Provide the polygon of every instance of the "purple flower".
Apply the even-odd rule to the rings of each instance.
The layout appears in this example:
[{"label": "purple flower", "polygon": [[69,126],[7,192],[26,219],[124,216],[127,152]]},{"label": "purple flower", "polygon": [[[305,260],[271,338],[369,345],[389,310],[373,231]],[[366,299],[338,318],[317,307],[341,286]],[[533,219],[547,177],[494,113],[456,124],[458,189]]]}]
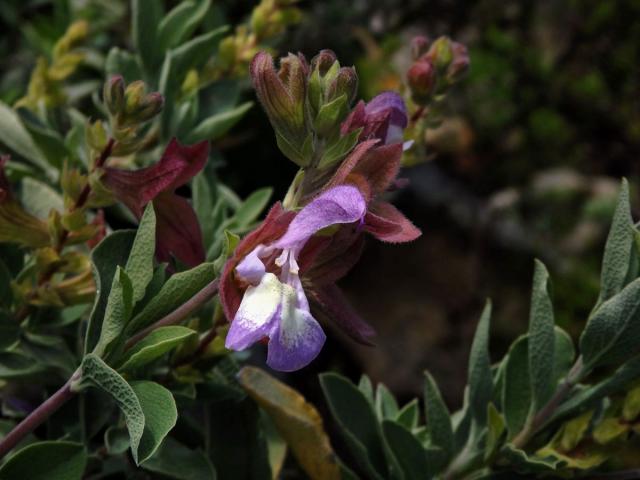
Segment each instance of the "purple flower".
[{"label": "purple flower", "polygon": [[259,244],[246,254],[235,268],[235,274],[243,281],[249,284],[234,317],[226,339],[227,349],[243,350],[265,337],[269,338],[267,364],[275,370],[292,371],[306,366],[317,356],[325,341],[326,337],[321,327],[310,312],[309,304],[300,277],[299,257],[302,250],[316,233],[334,225],[361,222],[366,213],[366,200],[355,186],[341,185],[328,190],[313,200],[294,216],[283,235],[266,244]]},{"label": "purple flower", "polygon": [[387,91],[378,95],[366,104],[361,100],[340,127],[343,135],[359,128],[363,129],[359,140],[379,139],[385,145],[403,142],[403,131],[409,123],[405,104],[401,96],[395,92]]}]

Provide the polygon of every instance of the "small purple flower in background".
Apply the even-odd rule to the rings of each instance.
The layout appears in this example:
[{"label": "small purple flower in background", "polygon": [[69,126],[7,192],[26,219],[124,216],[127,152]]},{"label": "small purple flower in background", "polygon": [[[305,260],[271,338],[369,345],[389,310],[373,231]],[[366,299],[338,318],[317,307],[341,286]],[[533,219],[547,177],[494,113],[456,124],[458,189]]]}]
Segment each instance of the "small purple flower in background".
[{"label": "small purple flower in background", "polygon": [[157,247],[156,255],[160,261],[169,261],[172,255],[188,266],[195,266],[204,261],[205,257],[201,230],[194,210],[186,199],[175,194],[175,190],[186,183],[204,168],[209,152],[209,145],[207,141],[188,146],[181,145],[176,139],[172,139],[158,163],[149,167],[131,171],[107,167],[101,179],[102,183],[140,219],[147,204],[153,202],[157,220]]},{"label": "small purple flower in background", "polygon": [[[321,327],[311,313],[308,300],[300,278],[299,255],[310,239],[321,230],[334,225],[361,222],[366,212],[366,201],[355,186],[341,185],[326,191],[307,205],[291,220],[285,233],[278,239],[268,244],[260,244],[253,248],[235,268],[236,274],[249,285],[236,312],[226,340],[227,349],[243,350],[265,337],[269,337],[267,365],[276,370],[291,371],[304,367],[318,355],[325,341],[326,337]],[[267,271],[268,266],[279,274]]]},{"label": "small purple flower in background", "polygon": [[379,94],[367,103],[360,101],[342,124],[341,131],[343,135],[359,128],[363,129],[359,140],[378,139],[385,145],[403,142],[403,132],[408,124],[408,120],[406,108],[404,101],[400,95],[394,92],[389,91]]}]

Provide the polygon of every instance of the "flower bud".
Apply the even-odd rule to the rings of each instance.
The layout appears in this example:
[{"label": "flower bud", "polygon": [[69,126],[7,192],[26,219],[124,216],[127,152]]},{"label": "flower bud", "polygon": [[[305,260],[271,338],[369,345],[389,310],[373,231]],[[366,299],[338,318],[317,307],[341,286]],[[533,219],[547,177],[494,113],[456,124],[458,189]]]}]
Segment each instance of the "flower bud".
[{"label": "flower bud", "polygon": [[436,72],[431,62],[423,58],[422,60],[416,61],[407,72],[407,81],[413,97],[414,101],[419,104],[423,104],[427,101],[434,90],[436,83]]},{"label": "flower bud", "polygon": [[443,36],[438,38],[431,46],[425,57],[427,59],[435,66],[439,73],[443,73],[446,71],[453,59],[452,42],[448,37]]},{"label": "flower bud", "polygon": [[129,116],[135,113],[146,92],[146,88],[144,82],[140,80],[138,80],[131,83],[126,87],[124,95],[125,107],[125,114]]},{"label": "flower bud", "polygon": [[347,96],[347,104],[351,104],[356,97],[358,86],[358,77],[354,67],[341,67],[339,70],[333,82],[328,86],[327,93],[327,99],[330,101],[344,94]]},{"label": "flower bud", "polygon": [[317,69],[321,77],[324,77],[329,70],[337,60],[337,58],[334,52],[328,49],[324,49],[319,52],[311,61],[311,70],[315,70]]},{"label": "flower bud", "polygon": [[104,95],[104,102],[111,115],[116,115],[123,109],[124,105],[125,85],[123,77],[119,75],[114,75],[105,83],[103,97]]},{"label": "flower bud", "polygon": [[458,42],[452,42],[451,48],[453,55],[453,59],[447,70],[447,80],[452,83],[453,83],[461,79],[469,68],[470,61],[468,51],[466,46]]},{"label": "flower bud", "polygon": [[411,54],[413,59],[417,60],[426,53],[430,45],[430,41],[427,36],[422,35],[414,37],[411,41]]},{"label": "flower bud", "polygon": [[309,161],[302,156],[302,147],[309,133],[305,111],[307,84],[308,66],[304,57],[291,54],[281,60],[280,69],[276,72],[272,58],[267,52],[259,52],[253,59],[250,69],[251,76],[256,93],[275,131],[279,146],[285,155],[299,165],[305,165]]},{"label": "flower bud", "polygon": [[136,119],[141,122],[145,122],[151,119],[160,113],[164,104],[164,97],[158,92],[152,92],[144,97],[138,106],[138,110],[136,114]]}]

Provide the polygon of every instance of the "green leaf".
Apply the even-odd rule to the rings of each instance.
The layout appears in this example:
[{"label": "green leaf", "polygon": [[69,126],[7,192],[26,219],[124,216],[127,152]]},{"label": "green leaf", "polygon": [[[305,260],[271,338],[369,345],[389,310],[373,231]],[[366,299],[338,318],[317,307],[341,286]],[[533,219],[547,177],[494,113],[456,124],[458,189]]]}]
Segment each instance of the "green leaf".
[{"label": "green leaf", "polygon": [[125,271],[132,283],[133,289],[132,303],[134,305],[144,297],[146,289],[154,274],[154,257],[156,246],[156,216],[154,211],[152,202],[148,203],[141,220],[126,264]]},{"label": "green leaf", "polygon": [[485,462],[492,458],[498,450],[502,438],[505,431],[505,426],[506,426],[504,417],[500,414],[492,403],[488,403],[487,412],[487,438],[485,448],[484,458]]},{"label": "green leaf", "polygon": [[373,406],[374,400],[374,393],[372,383],[369,377],[364,373],[359,380],[358,388],[370,402]]},{"label": "green leaf", "polygon": [[158,294],[147,304],[141,312],[134,317],[127,327],[126,332],[131,334],[151,324],[177,308],[179,306],[183,304],[215,278],[215,272],[212,263],[204,263],[192,269],[175,274],[169,278]]},{"label": "green leaf", "polygon": [[524,451],[510,444],[506,444],[501,450],[501,454],[508,462],[514,466],[516,471],[531,474],[540,473],[553,474],[564,462],[559,459],[551,457],[546,457],[542,458],[535,455],[529,455]]},{"label": "green leaf", "polygon": [[117,47],[114,47],[110,49],[106,59],[105,66],[106,73],[109,75],[121,75],[127,84],[140,79],[143,77],[141,69],[136,56],[127,51],[121,49]]},{"label": "green leaf", "polygon": [[207,33],[200,35],[178,47],[167,52],[161,70],[159,84],[159,90],[165,100],[161,120],[162,133],[163,137],[169,137],[174,127],[171,122],[174,116],[175,95],[179,92],[186,75],[190,69],[196,68],[205,63],[213,51],[220,37],[227,30],[226,26]]},{"label": "green leaf", "polygon": [[112,284],[105,311],[104,319],[101,330],[99,340],[93,351],[97,356],[103,356],[109,352],[109,347],[119,338],[131,316],[133,303],[132,305],[133,288],[131,281],[123,269],[118,266]]},{"label": "green leaf", "polygon": [[164,326],[153,331],[136,344],[128,351],[123,363],[118,369],[121,371],[133,370],[151,362],[177,347],[188,339],[198,336],[196,331],[182,326]]},{"label": "green leaf", "polygon": [[194,143],[205,140],[213,141],[218,139],[224,135],[234,126],[238,123],[249,109],[253,106],[253,102],[249,101],[242,104],[235,108],[216,114],[205,119],[191,131],[186,140],[189,143]]},{"label": "green leaf", "polygon": [[92,252],[91,256],[93,271],[97,294],[89,320],[85,341],[85,353],[93,350],[97,344],[102,330],[102,325],[110,291],[108,287],[112,284],[116,273],[117,267],[125,265],[135,238],[135,230],[121,230],[108,235]]},{"label": "green leaf", "polygon": [[46,219],[53,208],[61,212],[64,211],[64,200],[60,194],[46,183],[40,181],[30,177],[26,177],[21,181],[22,187],[21,198],[22,204],[27,211],[42,219]]},{"label": "green leaf", "polygon": [[156,73],[156,69],[159,64],[162,51],[159,44],[158,32],[157,30],[162,18],[162,3],[158,0],[132,0],[131,8],[132,34],[134,45],[138,52],[147,75],[151,78]]},{"label": "green leaf", "polygon": [[634,239],[634,231],[630,208],[628,180],[623,179],[614,216],[605,247],[602,264],[601,281],[601,290],[597,306],[609,299],[622,290],[626,281]]},{"label": "green leaf", "polygon": [[450,415],[434,379],[428,372],[425,372],[424,396],[426,424],[428,431],[431,445],[442,449],[443,454],[442,463],[436,466],[436,470],[443,468],[450,460],[454,452],[454,435]]},{"label": "green leaf", "polygon": [[548,292],[548,280],[549,276],[546,268],[540,261],[536,260],[535,265],[529,322],[528,341],[529,376],[531,384],[531,393],[532,397],[531,408],[533,413],[539,410],[551,397],[556,388],[553,381],[555,334],[554,327],[553,307]]},{"label": "green leaf", "polygon": [[38,480],[82,480],[88,457],[83,444],[66,441],[44,441],[29,445],[16,452],[0,469],[0,480],[15,480],[19,479]]},{"label": "green leaf", "polygon": [[19,155],[29,162],[43,170],[50,178],[55,178],[57,174],[55,169],[50,166],[45,157],[37,146],[16,112],[4,103],[0,101],[0,142],[7,146],[11,150]]},{"label": "green leaf", "polygon": [[200,451],[190,449],[170,437],[167,437],[155,454],[141,465],[143,469],[155,473],[177,480],[216,480],[216,474],[214,469],[206,455]]},{"label": "green leaf", "polygon": [[178,46],[181,42],[192,34],[201,22],[209,9],[211,3],[210,0],[189,1],[178,4],[161,21],[158,28],[158,36],[162,50],[166,50]]},{"label": "green leaf", "polygon": [[575,348],[572,339],[569,334],[559,327],[555,326],[554,366],[552,380],[554,387],[557,387],[559,383],[568,373],[575,361]]},{"label": "green leaf", "polygon": [[506,423],[510,438],[516,435],[525,425],[531,409],[531,383],[529,379],[528,344],[528,338],[525,336],[521,336],[512,344],[509,350],[505,370],[502,397],[502,407],[505,417]]},{"label": "green leaf", "polygon": [[120,455],[126,452],[130,447],[129,435],[127,429],[116,426],[111,426],[105,431],[104,440],[107,451],[110,455]]},{"label": "green leaf", "polygon": [[470,354],[468,372],[469,398],[470,405],[473,411],[474,418],[479,425],[484,425],[486,422],[486,407],[492,397],[493,389],[493,383],[489,353],[489,336],[490,322],[492,306],[490,301],[487,301],[477,326]]},{"label": "green leaf", "polygon": [[335,373],[320,374],[320,383],[332,414],[339,426],[349,449],[360,468],[369,478],[376,479],[388,478],[388,468],[385,461],[385,455],[381,430],[371,404],[360,390],[345,378]]},{"label": "green leaf", "polygon": [[347,156],[347,155],[356,145],[362,129],[357,129],[337,139],[329,144],[322,157],[319,164],[319,168],[325,168],[340,161]]},{"label": "green leaf", "polygon": [[238,376],[238,380],[250,397],[254,399],[273,421],[279,433],[287,442],[299,464],[310,478],[320,480],[340,479],[340,471],[336,456],[332,449],[327,435],[324,430],[321,417],[315,408],[309,403],[297,392],[274,378],[262,370],[252,367],[243,367]]},{"label": "green leaf", "polygon": [[228,228],[232,230],[235,228],[243,228],[248,226],[257,219],[268,204],[273,192],[272,187],[267,187],[255,191],[247,197],[236,211],[232,219]]},{"label": "green leaf", "polygon": [[404,427],[410,431],[417,428],[419,420],[419,413],[418,400],[414,399],[408,403],[401,409],[400,409],[395,417],[395,422]]},{"label": "green leaf", "polygon": [[598,366],[621,363],[637,351],[637,339],[640,334],[640,279],[636,279],[628,285],[619,293],[605,301],[590,318],[580,338],[580,347],[586,371]]},{"label": "green leaf", "polygon": [[138,399],[144,415],[144,431],[138,449],[138,463],[143,463],[154,454],[166,436],[176,424],[178,416],[176,404],[171,392],[157,383],[149,381],[141,381],[130,384]]},{"label": "green leaf", "polygon": [[129,383],[99,357],[93,354],[89,354],[84,357],[81,367],[82,375],[80,385],[90,384],[103,390],[112,397],[124,415],[130,438],[131,451],[134,460],[138,465],[138,451],[145,428],[145,416],[140,402],[135,392]]},{"label": "green leaf", "polygon": [[212,243],[215,229],[214,217],[212,207],[215,203],[215,201],[210,183],[216,180],[211,180],[211,176],[202,171],[193,179],[192,186],[192,204],[198,218],[198,221],[201,227],[203,238],[203,244],[207,250]]},{"label": "green leaf", "polygon": [[626,388],[628,384],[636,379],[640,376],[640,355],[632,359],[619,368],[613,373],[597,384],[581,390],[575,393],[557,409],[554,415],[549,421],[553,422],[559,419],[564,418],[584,409],[593,407],[598,402],[605,397],[618,392]]},{"label": "green leaf", "polygon": [[47,366],[37,362],[35,362],[33,358],[17,352],[0,352],[0,379],[5,380],[24,380],[46,371]]},{"label": "green leaf", "polygon": [[427,462],[427,457],[423,448],[419,441],[408,431],[403,427],[389,420],[385,420],[382,424],[383,431],[389,446],[401,467],[405,480],[421,480],[428,478],[426,474],[430,471],[430,466]]},{"label": "green leaf", "polygon": [[376,388],[375,409],[377,415],[380,421],[384,419],[394,419],[398,413],[399,409],[397,402],[391,393],[385,385],[381,383],[379,383]]}]

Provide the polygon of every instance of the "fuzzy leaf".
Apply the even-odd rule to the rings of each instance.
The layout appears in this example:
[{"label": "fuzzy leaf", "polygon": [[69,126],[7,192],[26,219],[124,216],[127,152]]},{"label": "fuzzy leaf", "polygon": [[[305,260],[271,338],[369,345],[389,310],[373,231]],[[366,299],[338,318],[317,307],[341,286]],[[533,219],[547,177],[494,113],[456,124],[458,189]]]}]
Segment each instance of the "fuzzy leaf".
[{"label": "fuzzy leaf", "polygon": [[505,369],[502,397],[502,407],[505,417],[509,438],[514,437],[524,426],[530,412],[531,402],[531,383],[529,379],[528,344],[528,340],[526,336],[521,336],[514,342],[510,348]]},{"label": "fuzzy leaf", "polygon": [[232,109],[221,112],[211,116],[205,119],[194,128],[187,137],[187,142],[194,143],[204,140],[214,141],[218,139],[224,135],[241,120],[247,111],[253,106],[253,102],[248,101]]},{"label": "fuzzy leaf", "polygon": [[132,284],[133,290],[132,301],[134,305],[144,297],[147,286],[153,277],[154,257],[156,242],[156,218],[152,202],[149,202],[145,210],[137,231],[126,265],[125,270]]},{"label": "fuzzy leaf", "polygon": [[117,369],[121,371],[133,370],[149,363],[160,357],[188,340],[197,336],[197,332],[191,329],[181,326],[165,326],[154,330],[131,348],[128,352],[123,364]]},{"label": "fuzzy leaf", "polygon": [[211,263],[204,263],[192,269],[175,274],[164,284],[160,291],[129,324],[126,331],[131,334],[149,325],[172,311],[179,306],[183,304],[215,278],[215,272]]},{"label": "fuzzy leaf", "polygon": [[188,0],[177,5],[163,18],[158,27],[158,36],[162,49],[165,50],[178,46],[181,42],[192,34],[201,22],[209,9],[211,2],[210,0],[202,0],[194,1]]},{"label": "fuzzy leaf", "polygon": [[232,230],[235,228],[243,228],[248,226],[258,219],[260,215],[266,207],[273,193],[273,188],[267,187],[255,191],[245,199],[235,213],[228,228]]},{"label": "fuzzy leaf", "polygon": [[102,329],[100,333],[99,341],[92,352],[99,356],[103,356],[109,352],[109,347],[119,338],[131,316],[132,310],[132,301],[133,289],[131,281],[125,272],[121,267],[117,267],[107,302]]},{"label": "fuzzy leaf", "polygon": [[413,399],[403,407],[398,412],[394,419],[396,423],[404,427],[410,431],[413,429],[417,428],[419,420],[419,413],[418,401],[417,399]]},{"label": "fuzzy leaf", "polygon": [[492,396],[493,388],[493,383],[489,353],[489,335],[491,311],[492,307],[490,301],[487,301],[478,324],[472,345],[470,354],[468,372],[469,400],[476,421],[481,425],[486,424],[486,408]]},{"label": "fuzzy leaf", "polygon": [[279,433],[286,441],[300,465],[311,479],[340,479],[340,470],[337,460],[324,429],[321,418],[317,410],[302,397],[299,393],[280,382],[262,370],[251,367],[243,367],[238,376],[239,382],[245,390],[267,413],[273,421]]},{"label": "fuzzy leaf", "polygon": [[373,479],[379,479],[388,478],[388,470],[385,460],[385,455],[382,436],[376,416],[371,404],[360,390],[345,378],[335,373],[320,374],[320,382],[330,409],[340,428],[346,443],[360,469]]},{"label": "fuzzy leaf", "polygon": [[546,268],[540,261],[536,260],[530,311],[528,341],[529,376],[531,384],[532,399],[531,406],[532,412],[539,410],[551,397],[556,389],[553,381],[555,336],[554,329],[553,307],[548,292],[548,273]]},{"label": "fuzzy leaf", "polygon": [[35,362],[33,358],[17,352],[2,352],[0,355],[0,380],[25,380],[45,371],[47,367],[41,363]]},{"label": "fuzzy leaf", "polygon": [[425,371],[424,397],[426,424],[432,446],[442,449],[443,454],[441,463],[435,467],[438,471],[445,466],[450,460],[454,452],[454,436],[453,429],[449,412],[445,404],[435,381],[429,373]]},{"label": "fuzzy leaf", "polygon": [[389,446],[397,460],[402,470],[405,480],[422,480],[426,477],[426,473],[430,471],[430,466],[427,462],[427,458],[424,448],[420,443],[408,430],[394,422],[385,419],[382,424],[383,431]]},{"label": "fuzzy leaf", "polygon": [[625,280],[627,276],[634,239],[634,231],[630,208],[628,180],[623,179],[614,216],[605,247],[602,264],[601,281],[601,290],[598,305],[609,299],[622,290],[626,284]]},{"label": "fuzzy leaf", "polygon": [[385,385],[379,382],[376,389],[375,404],[376,413],[380,421],[384,419],[394,419],[398,413],[399,409],[397,402],[391,393]]},{"label": "fuzzy leaf", "polygon": [[156,69],[160,60],[161,50],[159,46],[158,26],[162,18],[162,3],[158,0],[132,0],[131,12],[132,28],[132,35],[135,46],[138,52],[147,75],[152,76],[156,73]]},{"label": "fuzzy leaf", "polygon": [[118,266],[125,266],[135,238],[135,230],[121,230],[108,235],[92,252],[91,257],[97,294],[89,320],[85,341],[85,353],[93,350],[98,342],[101,333],[104,316],[110,292],[109,288],[112,284]]},{"label": "fuzzy leaf", "polygon": [[56,175],[55,170],[49,165],[45,157],[37,146],[25,127],[20,118],[12,108],[0,101],[0,142],[19,155],[48,174],[51,178]]},{"label": "fuzzy leaf", "polygon": [[138,451],[145,427],[145,415],[137,395],[129,383],[99,357],[93,354],[85,355],[81,367],[82,374],[81,385],[89,384],[101,389],[110,395],[114,400],[124,415],[129,433],[132,456],[138,465],[139,461]]},{"label": "fuzzy leaf", "polygon": [[165,388],[157,383],[149,381],[141,381],[130,384],[138,399],[144,415],[144,431],[138,449],[138,462],[142,463],[153,455],[160,445],[165,437],[176,424],[178,415],[175,401],[171,393]]},{"label": "fuzzy leaf", "polygon": [[620,363],[637,351],[637,339],[640,334],[640,279],[636,279],[628,285],[619,293],[605,301],[590,318],[580,338],[580,350],[584,359],[584,364],[587,371],[597,366],[608,365]]},{"label": "fuzzy leaf", "polygon": [[505,431],[505,419],[495,407],[493,403],[489,403],[487,409],[487,437],[484,455],[484,460],[487,461],[493,457],[498,450],[502,438]]},{"label": "fuzzy leaf", "polygon": [[84,445],[67,441],[45,441],[31,444],[23,448],[10,457],[8,461],[0,467],[0,480],[15,480],[19,479],[38,480],[79,480],[83,478],[84,471],[88,458]]},{"label": "fuzzy leaf", "polygon": [[177,480],[216,480],[216,472],[208,458],[203,452],[196,450],[192,450],[168,436],[155,453],[155,454],[141,465],[143,469],[155,473]]}]

